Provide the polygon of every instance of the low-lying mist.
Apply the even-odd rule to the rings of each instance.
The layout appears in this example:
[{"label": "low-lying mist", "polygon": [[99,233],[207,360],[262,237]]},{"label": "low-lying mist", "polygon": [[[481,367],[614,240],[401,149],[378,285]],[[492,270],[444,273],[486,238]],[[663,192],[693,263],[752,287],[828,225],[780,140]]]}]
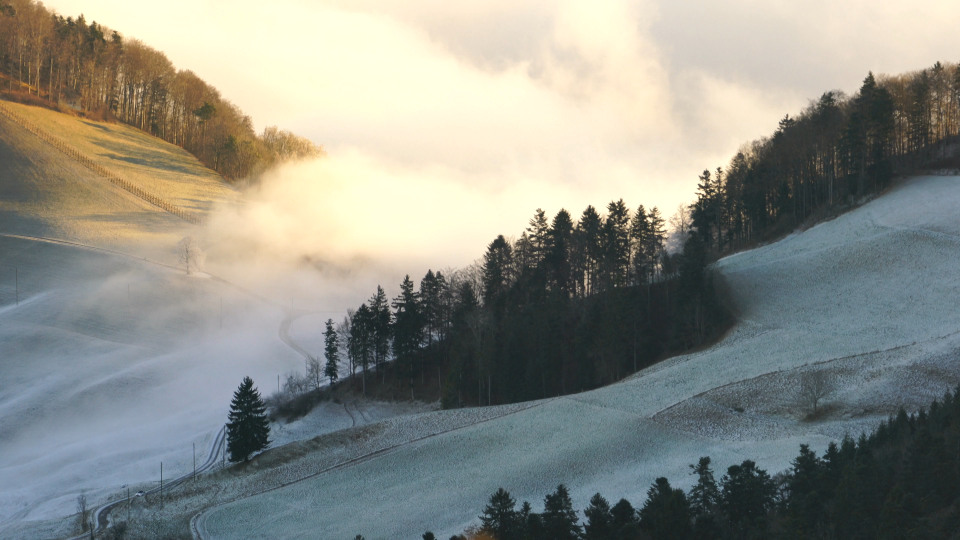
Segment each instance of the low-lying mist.
[{"label": "low-lying mist", "polygon": [[[461,268],[482,257],[488,243],[498,235],[520,236],[537,209],[542,207],[550,218],[564,207],[576,218],[589,203],[603,213],[607,202],[624,197],[631,209],[642,203],[649,208],[655,204],[618,191],[637,189],[614,174],[592,186],[574,182],[552,182],[535,177],[527,166],[513,170],[507,175],[471,174],[439,166],[415,168],[374,158],[358,150],[346,150],[320,159],[284,164],[268,172],[245,193],[242,205],[221,208],[212,216],[206,235],[209,271],[273,294],[284,301],[294,298],[301,308],[340,310],[359,305],[380,284],[391,293],[407,273],[416,281],[430,269]],[[558,171],[546,166],[542,178],[555,178]],[[661,210],[669,218],[672,209]]]}]

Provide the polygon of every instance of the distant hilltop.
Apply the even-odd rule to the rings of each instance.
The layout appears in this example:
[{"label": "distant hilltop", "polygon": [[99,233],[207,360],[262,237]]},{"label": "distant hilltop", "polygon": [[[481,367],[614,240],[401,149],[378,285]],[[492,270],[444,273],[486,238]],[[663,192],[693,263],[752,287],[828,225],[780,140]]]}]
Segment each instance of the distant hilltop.
[{"label": "distant hilltop", "polygon": [[88,23],[84,15],[65,18],[33,0],[13,4],[0,0],[0,83],[0,98],[40,106],[98,121],[120,121],[185,149],[207,166],[231,181],[254,176],[271,165],[286,160],[322,156],[323,148],[306,139],[272,125],[259,134],[254,132],[251,118],[192,71],[176,69],[165,54],[136,39],[127,37],[94,21]]}]

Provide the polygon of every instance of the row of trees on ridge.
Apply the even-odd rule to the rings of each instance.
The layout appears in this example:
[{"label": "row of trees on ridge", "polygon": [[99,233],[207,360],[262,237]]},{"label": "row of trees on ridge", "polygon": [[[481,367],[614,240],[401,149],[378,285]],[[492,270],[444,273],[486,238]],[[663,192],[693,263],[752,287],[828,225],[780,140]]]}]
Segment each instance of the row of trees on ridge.
[{"label": "row of trees on ridge", "polygon": [[706,249],[697,237],[690,238],[683,254],[670,255],[665,248],[666,230],[658,208],[630,210],[622,199],[608,204],[605,216],[589,205],[576,221],[563,209],[550,220],[539,208],[520,237],[512,241],[500,235],[489,244],[483,258],[468,268],[455,271],[428,271],[417,286],[408,275],[400,285],[400,294],[391,300],[380,286],[371,298],[334,327],[339,347],[337,354],[346,359],[351,375],[361,370],[360,387],[366,393],[368,369],[376,369],[380,385],[387,384],[389,370],[394,384],[408,381],[412,398],[414,386],[432,380],[441,391],[445,407],[511,402],[577,392],[615,381],[652,363],[666,353],[702,343],[725,320],[706,271]]},{"label": "row of trees on ridge", "polygon": [[821,209],[853,201],[888,187],[894,174],[924,167],[960,167],[948,151],[949,143],[955,142],[960,132],[960,70],[957,65],[938,62],[930,68],[894,76],[867,76],[856,95],[848,96],[837,90],[825,92],[795,117],[785,116],[773,134],[742,146],[725,168],[708,169],[701,173],[696,202],[692,206],[692,224],[714,253],[736,250],[791,230]]},{"label": "row of trees on ridge", "polygon": [[124,38],[120,33],[83,17],[64,17],[51,11],[35,0],[0,0],[0,88],[6,87],[8,98],[23,100],[23,95],[33,96],[33,102],[45,102],[64,111],[71,107],[95,119],[117,119],[186,149],[208,166],[229,179],[245,178],[278,161],[322,155],[322,149],[306,139],[275,127],[268,127],[260,135],[254,132],[252,119],[192,71],[176,69],[165,54],[136,39]]}]

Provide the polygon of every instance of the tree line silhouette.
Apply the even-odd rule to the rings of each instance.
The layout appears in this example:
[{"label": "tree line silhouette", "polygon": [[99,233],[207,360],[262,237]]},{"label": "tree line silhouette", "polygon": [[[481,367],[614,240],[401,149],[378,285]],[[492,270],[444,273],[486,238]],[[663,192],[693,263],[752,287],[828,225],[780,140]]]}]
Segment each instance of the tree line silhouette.
[{"label": "tree line silhouette", "polygon": [[[788,469],[772,476],[751,460],[730,466],[718,482],[711,468],[711,458],[703,457],[689,466],[694,482],[687,492],[673,487],[665,476],[656,479],[637,506],[623,498],[613,505],[598,492],[591,499],[581,515],[574,509],[568,488],[562,484],[544,499],[542,512],[535,512],[529,502],[518,503],[503,487],[493,494],[479,516],[480,522],[449,540],[737,540],[751,538],[803,539],[954,538],[960,527],[960,386],[926,409],[910,415],[902,408],[868,435],[863,433],[857,440],[847,436],[838,444],[831,442],[820,457],[804,443]],[[422,538],[435,540],[435,535],[428,531]]]},{"label": "tree line silhouette", "polygon": [[[671,255],[665,249],[666,232],[658,208],[647,211],[642,205],[631,212],[622,199],[608,204],[605,216],[589,205],[576,221],[563,209],[550,220],[539,208],[523,233],[514,241],[498,235],[488,246],[481,260],[462,270],[427,272],[417,287],[408,275],[400,285],[400,295],[389,300],[382,287],[336,326],[340,354],[347,359],[350,374],[361,373],[356,383],[364,393],[372,380],[381,385],[409,386],[411,398],[416,397],[415,389],[434,383],[446,407],[496,404],[574,393],[616,381],[671,353],[701,344],[727,321],[706,266],[708,250],[698,236],[689,237],[683,254]],[[374,368],[378,377],[367,377]]]},{"label": "tree line silhouette", "polygon": [[867,76],[856,94],[848,97],[838,90],[825,92],[795,117],[784,116],[773,135],[743,145],[725,168],[707,169],[700,176],[695,202],[691,207],[692,224],[714,252],[736,250],[790,231],[821,210],[840,204],[847,205],[889,186],[895,174],[922,168],[959,168],[960,162],[950,149],[960,133],[960,71],[956,64],[937,63],[930,68],[894,76]]},{"label": "tree line silhouette", "polygon": [[268,127],[260,134],[254,133],[252,119],[190,70],[177,70],[164,54],[138,40],[125,38],[120,33],[83,17],[64,17],[51,11],[35,0],[0,0],[0,88],[6,87],[5,98],[57,108],[65,112],[73,110],[93,119],[117,119],[186,149],[207,166],[229,179],[245,178],[278,161],[322,155],[322,149],[306,139],[275,127]]}]

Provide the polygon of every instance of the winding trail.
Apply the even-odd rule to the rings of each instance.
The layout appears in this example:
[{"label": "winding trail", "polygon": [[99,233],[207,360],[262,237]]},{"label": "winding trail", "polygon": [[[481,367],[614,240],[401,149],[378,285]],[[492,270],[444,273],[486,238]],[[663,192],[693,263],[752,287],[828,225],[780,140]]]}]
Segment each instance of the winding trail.
[{"label": "winding trail", "polygon": [[[225,451],[226,431],[225,426],[220,428],[212,443],[207,459],[202,465],[198,466],[195,473],[193,471],[169,481],[162,485],[143,492],[144,497],[161,492],[162,489],[170,490],[195,477],[195,474],[200,474],[210,469],[216,464],[221,452]],[[109,527],[109,515],[111,511],[125,503],[129,504],[137,495],[131,497],[125,497],[100,506],[94,510],[94,517],[96,524],[94,534]],[[70,538],[67,540],[82,540],[91,536],[88,532]]]}]

